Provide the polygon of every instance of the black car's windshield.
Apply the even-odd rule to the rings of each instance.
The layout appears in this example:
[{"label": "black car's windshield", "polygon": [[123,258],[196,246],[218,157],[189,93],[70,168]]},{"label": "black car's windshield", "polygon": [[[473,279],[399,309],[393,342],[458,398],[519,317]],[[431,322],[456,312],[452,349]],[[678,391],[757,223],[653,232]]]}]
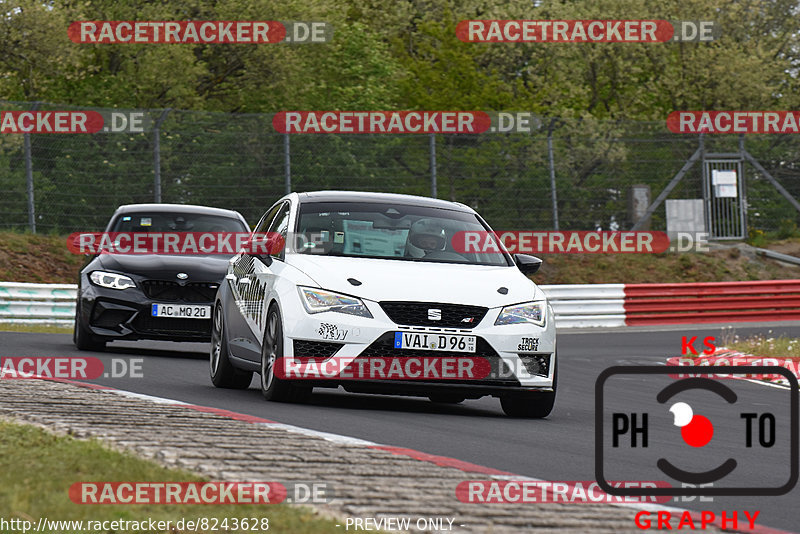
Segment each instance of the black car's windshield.
[{"label": "black car's windshield", "polygon": [[460,232],[480,232],[485,234],[489,230],[475,214],[454,210],[389,203],[318,202],[301,204],[298,218],[297,231],[307,245],[298,247],[298,253],[354,257],[369,257],[373,258],[505,266],[512,264],[505,254],[494,252],[465,252],[454,247],[453,237]]},{"label": "black car's windshield", "polygon": [[247,232],[248,230],[238,219],[216,215],[168,212],[143,212],[124,213],[117,217],[109,231],[114,232]]}]

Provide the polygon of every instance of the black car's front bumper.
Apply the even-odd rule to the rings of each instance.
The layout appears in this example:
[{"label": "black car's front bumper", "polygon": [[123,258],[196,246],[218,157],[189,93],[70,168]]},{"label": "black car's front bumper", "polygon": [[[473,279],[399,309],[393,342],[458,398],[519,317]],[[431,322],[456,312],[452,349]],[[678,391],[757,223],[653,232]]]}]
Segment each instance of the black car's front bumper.
[{"label": "black car's front bumper", "polygon": [[[151,316],[152,304],[157,303],[188,304],[213,306],[213,297],[207,301],[194,298],[190,301],[182,300],[178,294],[161,293],[155,298],[144,293],[140,279],[136,281],[137,287],[120,290],[105,288],[93,284],[83,274],[78,295],[78,312],[76,317],[93,335],[106,341],[146,339],[178,341],[209,341],[211,333],[211,318],[204,319],[155,317]],[[215,284],[208,283],[209,289]]]}]

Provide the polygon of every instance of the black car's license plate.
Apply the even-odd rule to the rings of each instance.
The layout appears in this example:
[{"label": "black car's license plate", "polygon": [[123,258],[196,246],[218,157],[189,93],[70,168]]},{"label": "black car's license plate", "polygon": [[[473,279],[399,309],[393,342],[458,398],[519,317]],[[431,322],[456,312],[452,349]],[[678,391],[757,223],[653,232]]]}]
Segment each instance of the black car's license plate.
[{"label": "black car's license plate", "polygon": [[167,304],[159,304],[153,303],[151,310],[151,316],[156,317],[181,318],[204,319],[210,319],[210,314],[211,306],[205,305],[189,305]]}]

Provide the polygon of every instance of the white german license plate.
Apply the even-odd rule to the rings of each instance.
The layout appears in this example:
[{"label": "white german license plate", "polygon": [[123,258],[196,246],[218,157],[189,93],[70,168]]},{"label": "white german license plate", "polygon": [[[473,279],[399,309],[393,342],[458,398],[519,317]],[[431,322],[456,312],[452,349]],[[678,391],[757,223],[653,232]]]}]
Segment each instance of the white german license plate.
[{"label": "white german license plate", "polygon": [[211,315],[210,312],[212,306],[204,305],[163,304],[152,304],[151,311],[151,316],[156,317],[183,318],[200,319],[209,319]]},{"label": "white german license plate", "polygon": [[395,332],[394,348],[426,350],[453,352],[476,352],[475,344],[476,342],[476,336],[444,334],[425,332]]}]

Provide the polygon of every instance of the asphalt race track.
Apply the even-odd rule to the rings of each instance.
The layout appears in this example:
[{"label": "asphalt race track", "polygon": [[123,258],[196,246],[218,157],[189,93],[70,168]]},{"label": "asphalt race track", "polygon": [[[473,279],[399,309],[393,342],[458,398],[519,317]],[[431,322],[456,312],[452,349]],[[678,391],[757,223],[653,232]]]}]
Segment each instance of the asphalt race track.
[{"label": "asphalt race track", "polygon": [[[519,474],[549,480],[594,480],[594,443],[595,380],[604,369],[617,365],[654,365],[681,353],[681,335],[698,336],[698,348],[706,335],[722,337],[720,328],[675,326],[670,328],[559,331],[559,388],[555,411],[545,420],[516,420],[503,416],[498,399],[489,398],[467,401],[457,406],[436,405],[425,399],[348,394],[342,391],[319,389],[308,406],[264,402],[254,380],[249,391],[219,390],[211,385],[208,372],[207,345],[148,342],[111,342],[106,353],[88,353],[76,351],[69,335],[0,332],[0,356],[97,356],[106,362],[110,358],[143,358],[143,378],[97,379],[98,383],[130,391],[249,414],[284,423],[450,457]],[[758,524],[790,531],[800,531],[800,489],[796,488],[783,496],[714,497],[713,502],[674,500],[670,505],[696,510],[760,512]],[[725,380],[744,404],[772,411],[778,421],[786,421],[789,411],[787,390],[743,381]],[[785,473],[785,468],[751,459],[738,465],[736,474],[756,486],[770,486]],[[608,394],[616,404],[635,408],[644,405],[654,393],[643,380],[629,380],[624,388],[616,387]],[[763,334],[800,337],[800,323],[784,323],[780,326],[761,325],[736,327],[738,335]],[[719,425],[734,424],[725,406],[710,403],[701,413]],[[691,448],[683,443],[671,445],[661,443],[663,456],[680,459]],[[769,454],[789,458],[789,444],[785,434],[780,434]],[[607,464],[606,470],[631,469],[630,461],[617,459]]]}]

